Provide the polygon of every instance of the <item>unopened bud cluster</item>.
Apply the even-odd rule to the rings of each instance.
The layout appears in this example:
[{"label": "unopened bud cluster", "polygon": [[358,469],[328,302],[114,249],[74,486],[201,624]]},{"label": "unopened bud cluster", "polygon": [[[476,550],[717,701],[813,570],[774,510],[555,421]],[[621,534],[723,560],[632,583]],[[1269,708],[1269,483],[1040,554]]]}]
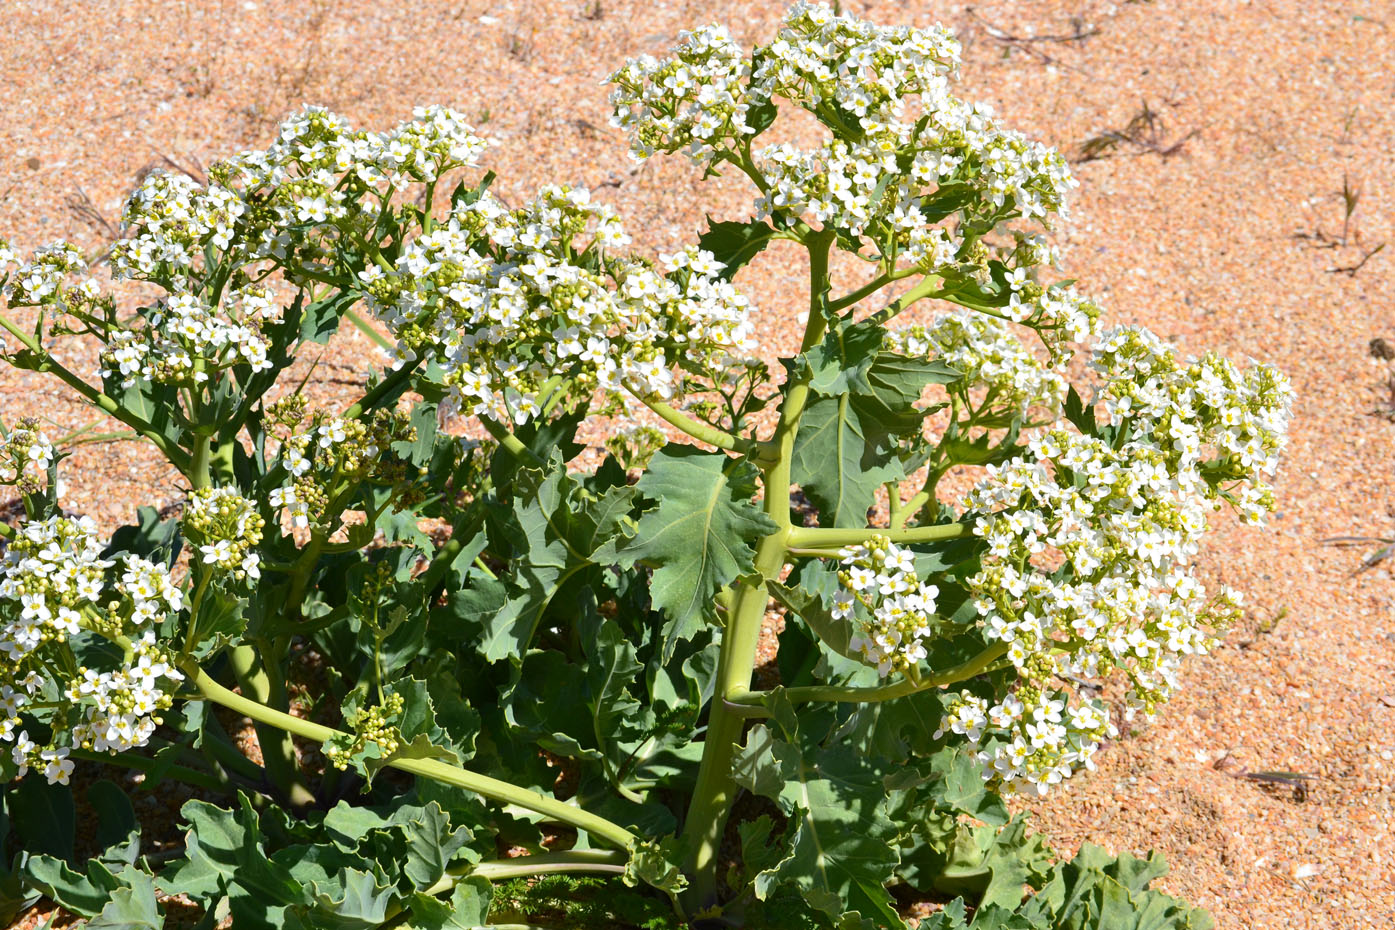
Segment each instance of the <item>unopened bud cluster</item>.
[{"label": "unopened bud cluster", "polygon": [[341,770],[348,768],[353,757],[363,752],[370,743],[376,745],[382,757],[387,757],[398,751],[401,746],[402,734],[394,722],[402,713],[406,704],[401,694],[393,693],[386,696],[381,705],[364,707],[351,714],[346,721],[353,730],[354,741],[348,747],[326,744],[323,751],[331,764]]},{"label": "unopened bud cluster", "polygon": [[292,430],[282,441],[277,455],[288,476],[284,484],[270,492],[267,502],[295,527],[330,524],[340,515],[327,512],[338,482],[371,480],[383,483],[400,483],[415,479],[400,460],[386,454],[392,443],[415,441],[416,433],[408,414],[394,410],[377,410],[365,420],[338,417],[320,412],[309,414],[301,395],[295,395],[268,406],[267,422]]}]

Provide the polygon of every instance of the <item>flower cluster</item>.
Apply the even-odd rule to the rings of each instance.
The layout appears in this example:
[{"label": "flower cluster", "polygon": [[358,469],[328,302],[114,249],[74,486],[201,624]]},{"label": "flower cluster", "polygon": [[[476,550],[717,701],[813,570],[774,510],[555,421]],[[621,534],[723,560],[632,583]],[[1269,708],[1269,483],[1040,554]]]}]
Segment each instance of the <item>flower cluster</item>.
[{"label": "flower cluster", "polygon": [[[29,306],[55,304],[62,298],[67,277],[87,270],[84,254],[75,246],[62,239],[36,249],[29,262],[22,264],[8,276],[0,293],[10,306]],[[14,253],[7,244],[0,242],[0,270],[15,261]]]},{"label": "flower cluster", "polygon": [[[155,638],[154,626],[184,606],[182,592],[170,579],[166,567],[135,556],[123,556],[119,562],[102,558],[93,520],[59,517],[23,524],[9,544],[0,573],[0,671],[0,741],[11,742],[10,754],[21,775],[33,766],[52,782],[66,783],[72,768],[68,745],[100,752],[118,752],[145,744],[160,721],[159,712],[170,705],[170,684],[183,679]],[[70,642],[76,637],[95,634],[125,645],[124,656],[116,668],[92,669],[76,665]],[[48,744],[38,745],[20,725],[20,713],[33,706],[35,697],[42,694],[52,736]],[[56,669],[76,668],[76,674],[59,681]]]},{"label": "flower cluster", "polygon": [[176,291],[188,290],[190,280],[202,275],[201,261],[207,250],[219,253],[225,263],[241,264],[261,259],[288,260],[294,253],[309,263],[320,257],[321,239],[335,234],[336,227],[370,224],[377,211],[381,185],[433,180],[450,169],[474,164],[487,144],[458,113],[442,107],[416,108],[413,119],[382,134],[352,130],[344,119],[322,108],[308,107],[281,125],[277,140],[265,150],[247,152],[211,168],[209,185],[201,185],[186,176],[151,173],[130,198],[122,220],[128,236],[114,246],[111,257],[114,276],[154,281]]},{"label": "flower cluster", "polygon": [[185,677],[171,663],[166,652],[156,644],[154,630],[148,630],[133,646],[133,661],[114,671],[100,672],[84,668],[77,670],[80,677],[69,683],[66,696],[71,702],[83,704],[84,716],[72,729],[72,738],[75,744],[92,751],[117,753],[145,745],[161,721],[159,713],[172,705],[172,695],[165,682],[179,682]]},{"label": "flower cluster", "polygon": [[158,171],[150,173],[131,194],[123,211],[122,224],[126,237],[114,244],[110,257],[113,276],[118,280],[131,278],[181,284],[186,281],[207,248],[225,251],[232,248],[241,223],[245,228],[248,205],[236,191],[219,184],[203,186],[187,175]]},{"label": "flower cluster", "polygon": [[1029,326],[1050,337],[1053,351],[1059,341],[1079,342],[1099,334],[1101,309],[1094,300],[1078,293],[1074,288],[1056,286],[1044,288],[1025,279],[1026,269],[1024,265],[1008,273],[1010,291],[1009,304],[1003,311],[1003,315],[1012,322]]},{"label": "flower cluster", "polygon": [[861,131],[872,134],[905,120],[907,97],[938,97],[946,89],[948,76],[958,67],[961,48],[950,32],[938,24],[924,30],[901,26],[882,26],[850,16],[836,15],[828,5],[797,2],[787,12],[780,32],[771,44],[758,50],[755,80],[780,97],[813,109],[827,104],[852,117]]},{"label": "flower cluster", "polygon": [[1254,365],[1242,373],[1233,363],[1213,353],[1184,364],[1175,350],[1144,329],[1117,328],[1106,333],[1094,350],[1091,365],[1106,381],[1102,392],[1105,408],[1116,423],[1127,423],[1135,436],[1143,437],[1164,456],[1184,490],[1210,497],[1219,495],[1234,504],[1248,522],[1259,522],[1273,506],[1272,491],[1261,478],[1274,475],[1285,444],[1294,391],[1285,376],[1272,366]]},{"label": "flower cluster", "polygon": [[923,641],[931,635],[938,588],[921,581],[917,575],[913,552],[892,543],[885,537],[877,536],[867,543],[848,547],[841,551],[840,590],[835,594],[832,612],[835,618],[857,621],[861,629],[850,640],[850,648],[876,667],[884,677],[894,671],[904,672],[914,669],[927,654]]},{"label": "flower cluster", "polygon": [[394,334],[402,357],[432,356],[444,367],[449,408],[521,424],[540,413],[564,378],[571,380],[573,397],[600,390],[616,396],[624,388],[642,397],[668,398],[674,394],[674,365],[717,375],[744,365],[753,347],[748,301],[720,276],[721,267],[709,253],[691,247],[661,258],[662,272],[645,261],[613,256],[630,239],[608,208],[593,203],[585,190],[548,186],[532,203],[511,212],[489,195],[455,210],[447,222],[406,246],[391,272],[374,266],[361,273],[368,308]]},{"label": "flower cluster", "polygon": [[[685,150],[698,161],[731,161],[756,177],[761,189],[758,211],[784,225],[802,219],[857,235],[875,233],[885,254],[901,253],[930,270],[950,263],[960,250],[947,231],[934,225],[962,208],[1000,217],[1042,218],[1063,211],[1065,194],[1077,184],[1060,153],[995,124],[988,108],[963,102],[949,93],[950,77],[958,65],[959,45],[945,28],[881,27],[850,16],[835,15],[828,6],[798,3],[789,10],[777,39],[743,59],[727,32],[715,26],[686,34],[672,58],[634,60],[612,76],[614,123],[629,130],[636,156]],[[772,97],[787,100],[810,111],[834,136],[813,152],[780,143],[749,154],[750,140],[771,122],[754,114],[773,116]]]},{"label": "flower cluster", "polygon": [[751,68],[742,51],[725,27],[713,25],[683,32],[673,57],[660,61],[648,55],[632,60],[609,78],[617,87],[611,96],[615,125],[631,130],[633,151],[642,156],[685,149],[695,160],[705,157],[723,140],[755,135],[759,124],[751,122],[752,109],[769,105],[769,93],[748,83]]},{"label": "flower cluster", "polygon": [[900,354],[914,357],[927,356],[937,358],[962,373],[965,384],[982,387],[993,396],[993,406],[1025,418],[1031,408],[1041,408],[1053,414],[1058,412],[1067,392],[1067,386],[1061,374],[1044,363],[1025,346],[1004,322],[972,311],[962,311],[938,317],[928,326],[914,325],[889,332],[887,346]]},{"label": "flower cluster", "polygon": [[[964,737],[971,746],[977,747],[987,777],[997,777],[1007,790],[1029,790],[1041,794],[1071,775],[1078,767],[1093,768],[1092,759],[1104,740],[1118,735],[1100,701],[1081,701],[1070,707],[1066,693],[1035,692],[1029,705],[1019,695],[1010,695],[1000,703],[991,704],[988,700],[965,693],[954,698],[935,738],[951,733]],[[1011,734],[1010,738],[985,736],[994,732]]]},{"label": "flower cluster", "polygon": [[[1174,351],[1143,331],[1121,330],[1108,334],[1094,352],[1094,367],[1106,377],[1102,392],[1114,422],[1101,437],[1056,429],[1033,438],[1025,454],[994,468],[966,497],[969,518],[986,545],[981,571],[968,582],[986,639],[1004,644],[1019,679],[1016,693],[992,707],[964,694],[943,727],[967,736],[978,749],[986,771],[1009,787],[1044,790],[1087,759],[1104,735],[1094,702],[1073,702],[1066,684],[1100,681],[1118,670],[1129,680],[1127,713],[1142,709],[1149,717],[1172,693],[1183,656],[1208,652],[1217,634],[1238,617],[1239,597],[1229,590],[1212,599],[1189,569],[1210,510],[1230,500],[1245,519],[1258,519],[1273,501],[1259,476],[1272,470],[1283,446],[1292,394],[1281,374],[1260,365],[1243,374],[1214,355],[1183,365]],[[1071,721],[1092,706],[1082,727]],[[1061,728],[1060,713],[1072,718]]]},{"label": "flower cluster", "polygon": [[1066,193],[1076,185],[1063,158],[1053,150],[1008,131],[995,128],[983,109],[947,98],[946,109],[929,124],[887,124],[880,139],[865,136],[857,142],[837,137],[811,152],[784,143],[765,147],[755,154],[754,163],[767,184],[757,206],[761,214],[786,224],[802,218],[858,236],[869,230],[905,252],[912,263],[930,270],[941,267],[960,251],[944,228],[934,226],[956,209],[940,198],[943,193],[973,193],[962,204],[977,201],[983,209],[1040,218],[1063,212]]},{"label": "flower cluster", "polygon": [[0,601],[5,604],[5,624],[0,630],[0,650],[10,661],[20,662],[43,644],[50,642],[62,643],[78,631],[83,607],[96,607],[103,591],[105,570],[113,563],[100,557],[101,549],[95,537],[95,524],[88,518],[54,517],[44,521],[24,523],[8,543],[0,579]]},{"label": "flower cluster", "polygon": [[[490,143],[488,139],[477,135],[461,114],[444,106],[433,105],[414,108],[412,120],[384,133],[363,133],[356,142],[353,153],[355,160],[371,166],[381,174],[378,178],[366,167],[359,170],[360,179],[371,182],[382,179],[395,186],[401,186],[411,181],[424,182],[432,181],[451,168],[476,164]],[[349,161],[348,152],[342,149],[337,155],[336,165],[345,166]]]},{"label": "flower cluster", "polygon": [[265,521],[258,512],[256,503],[243,497],[233,487],[195,488],[188,500],[182,522],[183,533],[198,547],[202,564],[213,566],[216,570],[229,572],[236,579],[258,579],[260,575],[260,556],[255,550],[261,541]]},{"label": "flower cluster", "polygon": [[318,412],[309,414],[302,395],[296,394],[268,406],[266,421],[290,430],[281,442],[278,455],[287,475],[286,482],[270,491],[267,502],[294,526],[325,525],[336,515],[327,513],[334,482],[348,475],[358,481],[371,478],[384,483],[398,483],[408,478],[403,462],[384,454],[393,442],[414,442],[416,433],[407,414],[390,410],[377,410],[367,421],[340,417]]},{"label": "flower cluster", "polygon": [[[177,386],[198,387],[224,369],[244,364],[256,372],[272,368],[268,355],[271,347],[254,320],[244,325],[241,314],[231,309],[246,302],[241,294],[229,295],[238,301],[218,312],[213,311],[198,297],[191,294],[179,294],[164,298],[146,314],[146,326],[141,330],[116,330],[103,348],[101,377],[118,378],[123,388],[129,388],[139,380]],[[264,299],[255,294],[252,298],[254,312],[262,319],[274,316],[274,312],[263,308]]]},{"label": "flower cluster", "polygon": [[38,427],[38,421],[31,418],[21,419],[8,433],[0,437],[0,484],[17,486],[23,493],[34,493],[40,488],[54,459],[54,450],[50,441]]}]

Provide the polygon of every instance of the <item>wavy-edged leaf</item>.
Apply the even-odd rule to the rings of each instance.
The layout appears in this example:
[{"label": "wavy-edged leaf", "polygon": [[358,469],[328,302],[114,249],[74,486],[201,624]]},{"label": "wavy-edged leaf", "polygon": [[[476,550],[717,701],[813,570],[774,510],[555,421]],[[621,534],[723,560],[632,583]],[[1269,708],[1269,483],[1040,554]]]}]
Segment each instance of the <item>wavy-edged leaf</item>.
[{"label": "wavy-edged leaf", "polygon": [[181,809],[181,815],[190,826],[186,836],[186,860],[161,875],[161,888],[168,894],[186,894],[210,909],[226,895],[235,925],[239,928],[275,930],[283,925],[285,907],[308,905],[308,889],[271,861],[264,847],[257,813],[246,796],[239,793],[239,807],[236,811],[223,809],[202,801],[189,801]]},{"label": "wavy-edged leaf", "polygon": [[395,889],[380,882],[378,877],[371,872],[347,867],[323,888],[318,882],[311,885],[312,904],[293,909],[305,930],[375,930],[387,920],[388,909],[397,896]]},{"label": "wavy-edged leaf", "polygon": [[821,524],[828,527],[863,526],[878,489],[885,483],[906,477],[902,464],[894,455],[891,434],[874,418],[867,418],[855,395],[845,393],[835,397],[820,397],[806,407],[792,454],[792,480],[800,486],[818,509]]},{"label": "wavy-edged leaf", "polygon": [[413,895],[408,901],[412,915],[411,926],[420,930],[477,930],[487,921],[492,895],[492,887],[487,880],[476,877],[468,877],[454,887],[448,903],[438,898],[418,893]]},{"label": "wavy-edged leaf", "polygon": [[788,821],[782,835],[774,836],[774,823],[768,815],[762,814],[753,821],[738,823],[737,828],[741,843],[742,861],[747,879],[759,900],[767,900],[778,885],[776,878],[780,868],[793,854],[793,832],[798,826],[796,822]]},{"label": "wavy-edged leaf", "polygon": [[955,381],[961,374],[943,363],[881,352],[882,328],[866,329],[860,325],[829,336],[824,345],[806,354],[816,395],[805,411],[792,454],[792,480],[800,485],[819,510],[823,526],[862,526],[881,484],[905,478],[906,472],[897,447],[900,438],[917,433],[926,413],[915,406],[927,384]]},{"label": "wavy-edged leaf", "polygon": [[[852,659],[859,658],[849,646],[853,633],[850,620],[834,618],[830,610],[816,589],[812,590],[808,585],[809,577],[816,573],[814,569],[802,568],[794,580],[796,584],[790,586],[777,582],[767,582],[767,589],[776,600],[808,625],[824,644],[840,655]],[[811,566],[817,563],[811,562],[805,564]]]},{"label": "wavy-edged leaf", "polygon": [[1093,930],[1100,927],[1122,930],[1211,930],[1215,922],[1207,912],[1161,892],[1146,887],[1152,879],[1166,873],[1166,867],[1155,853],[1144,860],[1125,854],[1116,858],[1094,844],[1084,843],[1075,859],[1057,865],[1049,882],[1020,908],[1021,915],[1035,922],[1032,926],[1050,927],[1054,930]]},{"label": "wavy-edged leaf", "polygon": [[642,883],[674,895],[687,887],[687,879],[677,863],[679,846],[676,837],[665,837],[660,840],[639,840],[631,847],[622,878],[626,885],[636,887]]},{"label": "wavy-edged leaf", "polygon": [[87,930],[159,930],[164,927],[164,915],[159,905],[152,876],[132,866],[128,866],[119,875],[121,886],[113,891],[100,913],[86,924]]},{"label": "wavy-edged leaf", "polygon": [[507,597],[502,607],[485,620],[486,636],[481,652],[488,661],[523,655],[552,600],[576,573],[593,565],[596,559],[606,560],[630,530],[627,522],[635,490],[629,486],[611,488],[596,497],[566,472],[559,460],[555,458],[533,494],[515,496],[511,515],[499,531],[509,539],[516,557],[510,564]]},{"label": "wavy-edged leaf", "polygon": [[48,855],[30,855],[23,867],[30,883],[69,911],[84,917],[93,917],[101,911],[113,892],[120,888],[122,883],[105,864],[95,859],[88,861],[85,874],[76,873],[63,861]]}]

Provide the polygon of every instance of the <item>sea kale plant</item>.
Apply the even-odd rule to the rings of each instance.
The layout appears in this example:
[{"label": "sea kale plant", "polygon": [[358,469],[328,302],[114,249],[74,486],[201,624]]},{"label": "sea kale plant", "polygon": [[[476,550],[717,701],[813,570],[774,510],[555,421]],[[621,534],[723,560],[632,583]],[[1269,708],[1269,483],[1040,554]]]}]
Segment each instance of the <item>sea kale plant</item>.
[{"label": "sea kale plant", "polygon": [[[636,249],[614,213],[578,187],[550,186],[517,206],[490,195],[489,143],[449,109],[428,106],[390,132],[361,131],[319,108],[292,116],[269,147],[214,165],[206,180],[156,172],[139,183],[96,277],[77,248],[59,241],[22,258],[2,247],[7,362],[56,381],[170,462],[177,507],[142,507],[108,538],[62,503],[64,442],[12,414],[0,442],[0,478],[15,500],[0,566],[0,724],[6,920],[44,895],[98,927],[152,927],[192,908],[205,927],[900,927],[927,901],[924,928],[1209,927],[1208,916],[1148,887],[1162,865],[1089,847],[1059,862],[1002,799],[1044,793],[1084,767],[1135,711],[1151,716],[1175,689],[1184,657],[1206,652],[1240,609],[1236,594],[1207,592],[1190,567],[1211,513],[1229,505],[1247,522],[1264,517],[1289,415],[1291,389],[1274,368],[1184,356],[1141,328],[1104,328],[1100,306],[1054,274],[1049,232],[1075,182],[1063,157],[950,94],[960,47],[944,28],[883,27],[799,3],[771,42],[746,53],[720,26],[685,33],[670,58],[633,60],[612,75],[614,115],[639,158],[681,152],[710,174],[749,178],[754,208],[665,253]],[[808,265],[807,314],[798,351],[768,369],[754,340],[759,313],[740,288],[763,264]],[[356,398],[311,402],[313,363],[345,321],[377,336],[390,352]],[[175,825],[126,791],[186,798]],[[97,347],[100,371],[65,365],[62,350],[84,340]]]}]

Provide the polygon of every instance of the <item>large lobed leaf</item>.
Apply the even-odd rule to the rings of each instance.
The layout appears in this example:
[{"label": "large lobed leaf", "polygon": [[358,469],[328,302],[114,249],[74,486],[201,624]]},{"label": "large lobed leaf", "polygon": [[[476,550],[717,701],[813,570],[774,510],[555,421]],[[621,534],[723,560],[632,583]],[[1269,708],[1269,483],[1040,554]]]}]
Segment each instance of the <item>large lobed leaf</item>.
[{"label": "large lobed leaf", "polygon": [[723,586],[754,571],[754,543],[778,529],[772,520],[751,502],[757,488],[758,470],[748,462],[684,445],[671,444],[658,451],[636,488],[658,506],[641,517],[633,540],[618,554],[622,566],[642,561],[655,566],[651,590],[654,608],[663,612],[666,622],[662,645],[663,661],[670,659],[678,642],[689,639],[715,614],[714,597]]},{"label": "large lobed leaf", "polygon": [[863,526],[881,484],[906,477],[905,467],[897,448],[901,439],[917,432],[926,412],[915,407],[926,385],[952,382],[960,373],[942,363],[882,352],[883,330],[880,326],[860,324],[848,327],[835,327],[824,341],[796,360],[796,366],[807,366],[813,396],[804,413],[792,455],[792,477],[819,510],[822,526]]}]

